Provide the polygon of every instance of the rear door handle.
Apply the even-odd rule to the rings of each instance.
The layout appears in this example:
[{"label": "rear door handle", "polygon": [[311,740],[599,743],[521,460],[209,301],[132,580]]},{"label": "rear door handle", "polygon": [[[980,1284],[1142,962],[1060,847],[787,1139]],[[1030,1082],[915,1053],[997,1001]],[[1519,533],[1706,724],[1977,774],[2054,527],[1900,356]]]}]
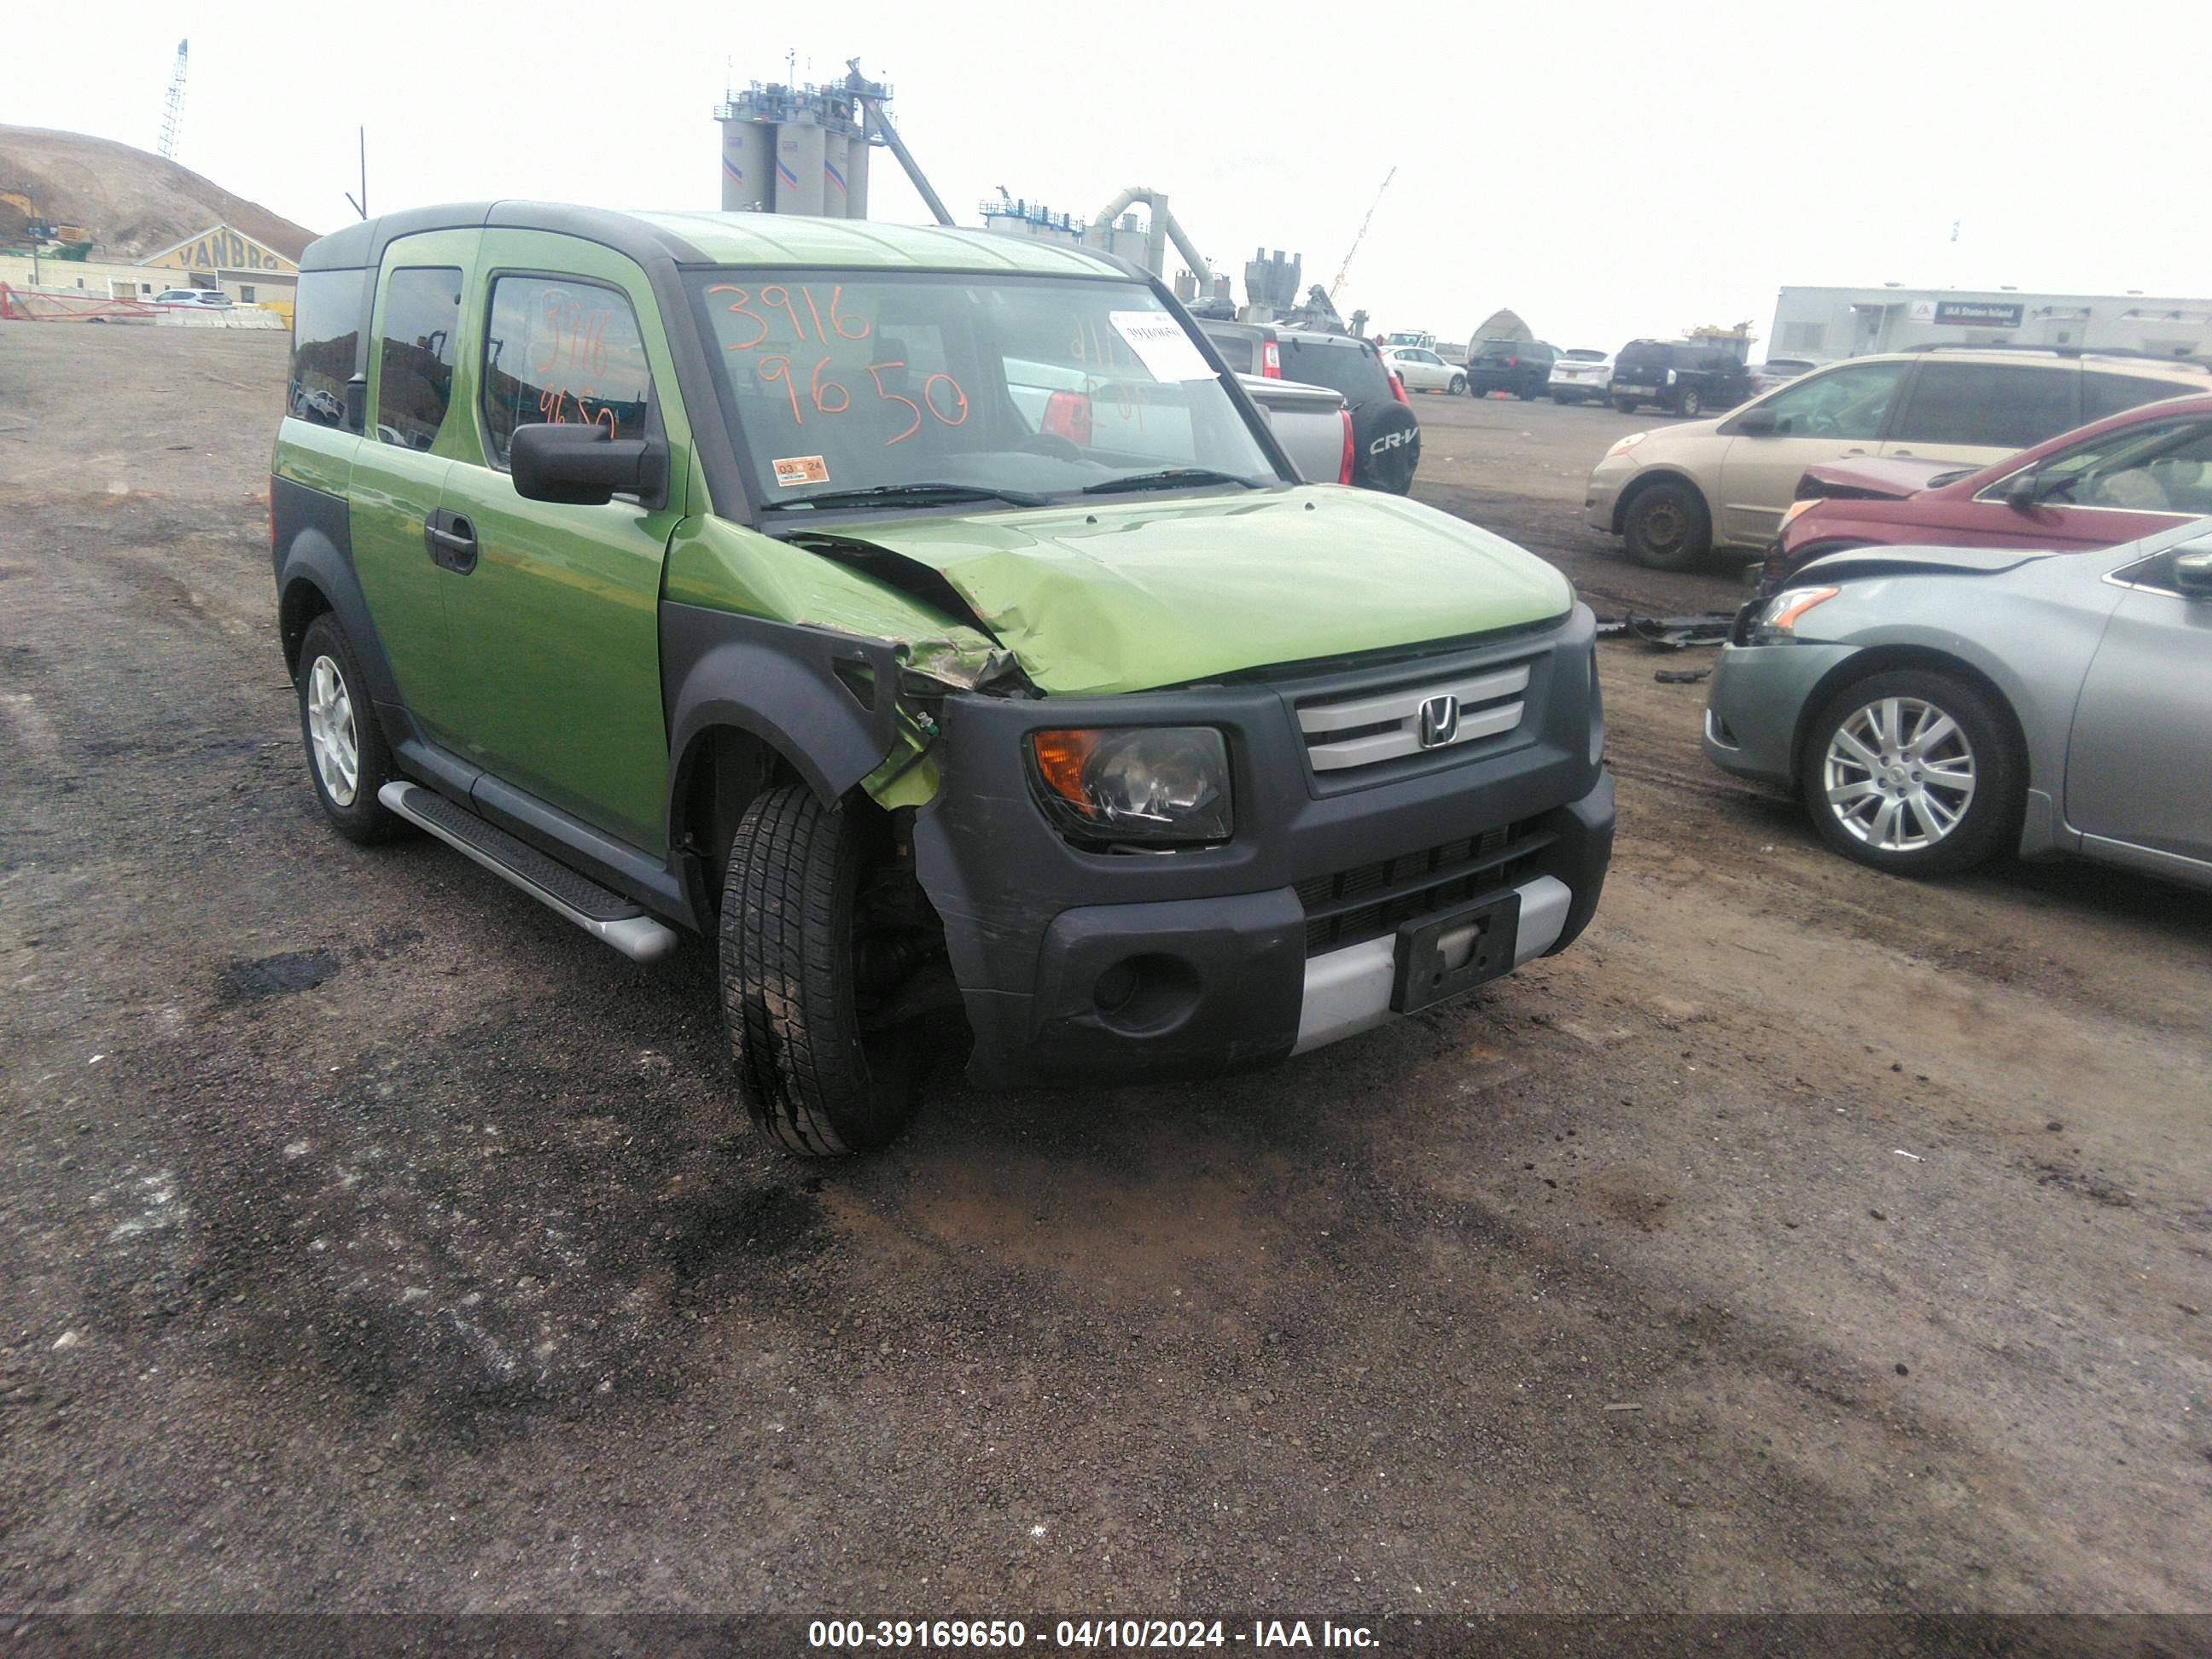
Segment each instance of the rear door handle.
[{"label": "rear door handle", "polygon": [[424,534],[426,548],[434,563],[459,574],[468,574],[477,562],[478,547],[473,527],[466,518],[446,509],[438,509],[427,517]]}]

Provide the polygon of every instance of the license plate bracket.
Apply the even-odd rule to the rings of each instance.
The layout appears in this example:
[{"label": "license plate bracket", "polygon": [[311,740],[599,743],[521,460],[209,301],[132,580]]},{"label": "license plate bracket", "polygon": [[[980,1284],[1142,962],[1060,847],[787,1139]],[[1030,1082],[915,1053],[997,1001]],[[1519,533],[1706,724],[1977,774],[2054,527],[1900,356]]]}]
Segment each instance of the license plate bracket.
[{"label": "license plate bracket", "polygon": [[1390,1007],[1398,1013],[1413,1012],[1458,995],[1510,970],[1515,961],[1521,897],[1518,890],[1508,890],[1482,896],[1443,912],[1409,920],[1398,928],[1395,943],[1395,971]]}]

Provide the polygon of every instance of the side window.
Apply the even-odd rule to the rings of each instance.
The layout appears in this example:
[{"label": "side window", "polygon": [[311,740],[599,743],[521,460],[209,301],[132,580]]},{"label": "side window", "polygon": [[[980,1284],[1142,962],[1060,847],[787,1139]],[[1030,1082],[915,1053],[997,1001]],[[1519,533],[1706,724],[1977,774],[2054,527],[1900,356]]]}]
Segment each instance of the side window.
[{"label": "side window", "polygon": [[303,272],[296,292],[286,413],[313,423],[334,428],[346,427],[346,386],[356,370],[361,343],[365,277],[360,269]]},{"label": "side window", "polygon": [[2189,422],[2146,423],[2109,434],[2064,454],[2051,458],[2038,470],[2039,489],[2045,499],[2072,505],[2193,516],[2212,516],[2212,423]]},{"label": "side window", "polygon": [[1249,337],[1223,334],[1208,334],[1208,338],[1232,373],[1250,374],[1254,372],[1255,344]]},{"label": "side window", "polygon": [[627,297],[617,290],[574,279],[520,275],[496,278],[492,288],[483,376],[483,413],[491,459],[504,468],[516,428],[530,423],[598,423],[618,439],[643,437],[652,392],[651,374],[635,312]]},{"label": "side window", "polygon": [[460,318],[461,273],[457,267],[424,267],[396,269],[386,277],[382,335],[378,343],[379,374],[374,431],[381,441],[419,450],[430,449],[442,426],[450,405],[455,341]]},{"label": "side window", "polygon": [[1898,441],[2011,449],[2027,448],[2079,423],[2075,404],[2078,370],[2065,367],[2034,368],[2016,364],[1932,361],[1925,363],[1895,436]]},{"label": "side window", "polygon": [[1775,412],[1779,434],[1869,442],[1878,438],[1909,364],[1892,362],[1847,365],[1791,383],[1760,405]]},{"label": "side window", "polygon": [[[2087,370],[2083,375],[2081,421],[2086,424],[2148,403],[2191,393],[2190,387],[2171,381],[2097,370]],[[2208,381],[2205,391],[2212,391],[2212,381]]]},{"label": "side window", "polygon": [[2181,589],[2174,576],[2173,565],[2182,553],[2199,550],[2201,543],[2190,543],[2171,548],[2144,560],[2112,573],[2113,579],[2130,585],[2180,596]]}]

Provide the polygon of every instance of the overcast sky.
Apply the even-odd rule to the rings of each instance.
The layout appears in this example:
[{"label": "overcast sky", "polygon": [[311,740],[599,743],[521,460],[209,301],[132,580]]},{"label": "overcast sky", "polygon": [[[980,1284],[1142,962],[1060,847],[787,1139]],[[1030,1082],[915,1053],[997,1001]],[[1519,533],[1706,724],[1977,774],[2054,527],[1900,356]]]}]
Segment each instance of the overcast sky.
[{"label": "overcast sky", "polygon": [[[2180,5],[1765,3],[1243,7],[1231,3],[842,3],[821,7],[526,0],[254,7],[98,3],[18,9],[0,54],[0,120],[89,131],[154,149],[178,33],[190,33],[192,58],[179,161],[317,231],[350,219],[356,125],[368,125],[371,210],[504,195],[644,207],[718,208],[718,129],[709,116],[726,82],[782,79],[793,51],[799,80],[839,78],[847,56],[894,87],[899,128],[961,223],[996,186],[1087,217],[1127,185],[1163,190],[1200,250],[1237,278],[1255,246],[1304,253],[1306,281],[1331,282],[1387,172],[1397,169],[1337,298],[1384,328],[1425,325],[1454,340],[1502,305],[1559,345],[1600,345],[1748,318],[1764,339],[1780,283],[1882,283],[2186,295],[2212,289],[2212,223],[2170,160],[2203,148],[2198,31]],[[880,150],[872,173],[872,217],[926,221],[921,201]]]}]

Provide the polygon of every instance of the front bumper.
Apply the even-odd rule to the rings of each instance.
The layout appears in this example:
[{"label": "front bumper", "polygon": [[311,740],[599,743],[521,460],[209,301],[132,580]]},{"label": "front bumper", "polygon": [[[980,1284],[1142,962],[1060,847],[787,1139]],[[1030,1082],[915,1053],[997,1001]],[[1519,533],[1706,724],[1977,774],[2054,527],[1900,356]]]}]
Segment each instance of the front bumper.
[{"label": "front bumper", "polygon": [[1798,738],[1808,704],[1832,672],[1856,653],[1858,647],[1796,641],[1765,646],[1726,645],[1722,649],[1710,680],[1702,748],[1712,763],[1734,775],[1791,787],[1796,782]]},{"label": "front bumper", "polygon": [[[1590,613],[1579,605],[1565,629],[1454,657],[1447,673],[1501,659],[1543,658],[1521,732],[1466,761],[1420,756],[1379,782],[1352,787],[1315,781],[1291,704],[1313,682],[1233,686],[1091,700],[947,699],[943,787],[914,825],[917,870],[942,921],[974,1037],[969,1075],[987,1085],[1037,1081],[1121,1082],[1207,1076],[1258,1067],[1390,1019],[1396,931],[1328,949],[1335,934],[1310,918],[1299,889],[1450,844],[1511,826],[1509,845],[1535,849],[1498,867],[1496,889],[1521,896],[1514,963],[1566,947],[1587,923],[1601,891],[1614,827],[1612,781],[1597,760],[1602,725],[1588,690]],[[1047,726],[1216,725],[1230,735],[1239,834],[1224,847],[1158,856],[1092,854],[1068,846],[1046,823],[1028,794],[1025,733]]]},{"label": "front bumper", "polygon": [[1607,456],[1595,467],[1586,486],[1584,509],[1585,523],[1608,533],[1619,533],[1615,522],[1615,508],[1623,490],[1639,469],[1637,464],[1625,458]]}]

